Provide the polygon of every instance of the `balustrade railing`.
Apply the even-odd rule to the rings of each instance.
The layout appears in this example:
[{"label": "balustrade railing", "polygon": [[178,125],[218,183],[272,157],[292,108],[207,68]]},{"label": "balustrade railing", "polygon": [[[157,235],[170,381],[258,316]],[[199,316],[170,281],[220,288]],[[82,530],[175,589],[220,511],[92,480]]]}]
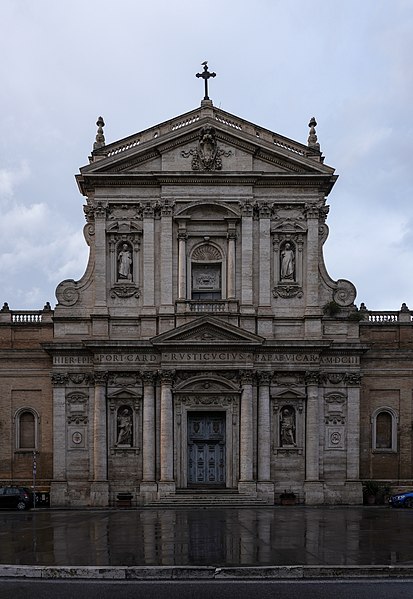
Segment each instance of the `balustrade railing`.
[{"label": "balustrade railing", "polygon": [[413,322],[413,312],[408,310],[394,311],[370,311],[366,310],[364,311],[360,311],[361,314],[364,314],[364,318],[361,322],[376,324],[388,324],[402,322]]},{"label": "balustrade railing", "polygon": [[[157,138],[163,135],[174,131],[179,130],[198,122],[203,117],[202,108],[200,108],[170,120],[126,138],[120,141],[103,147],[96,151],[96,155],[113,156],[117,154],[122,153],[134,147]],[[308,147],[300,143],[289,139],[263,128],[256,126],[249,122],[221,110],[213,108],[213,117],[216,121],[234,129],[248,134],[261,139],[266,142],[296,154],[303,156],[308,155]]]},{"label": "balustrade railing", "polygon": [[43,311],[32,311],[29,310],[25,311],[11,311],[11,320],[13,324],[36,324],[42,322]]},{"label": "balustrade railing", "polygon": [[224,301],[195,301],[193,302],[189,302],[189,307],[190,311],[195,312],[224,312],[228,311],[228,302]]}]

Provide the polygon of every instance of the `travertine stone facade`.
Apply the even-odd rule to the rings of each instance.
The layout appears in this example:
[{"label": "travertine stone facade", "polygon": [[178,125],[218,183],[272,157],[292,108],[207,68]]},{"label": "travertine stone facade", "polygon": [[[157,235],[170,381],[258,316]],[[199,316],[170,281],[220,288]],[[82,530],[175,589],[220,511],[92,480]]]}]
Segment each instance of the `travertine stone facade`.
[{"label": "travertine stone facade", "polygon": [[[286,488],[307,504],[362,502],[362,479],[383,478],[399,484],[412,478],[411,409],[412,379],[411,314],[407,307],[397,314],[380,316],[355,306],[356,289],[348,280],[332,281],[324,266],[323,245],[328,237],[326,200],[337,178],[332,168],[324,164],[311,120],[308,145],[299,144],[216,108],[206,99],[200,108],[123,140],[105,146],[102,118],[90,162],[77,177],[80,192],[85,196],[85,238],[91,252],[85,274],[79,281],[65,280],[56,288],[57,307],[39,317],[37,346],[30,348],[28,322],[21,324],[7,307],[0,314],[5,361],[16,359],[18,332],[24,330],[24,351],[41,365],[36,375],[43,383],[34,383],[27,374],[14,372],[8,385],[2,372],[2,422],[7,434],[2,439],[2,478],[14,481],[18,460],[17,441],[11,439],[12,422],[26,403],[38,411],[35,423],[43,422],[36,446],[44,462],[42,485],[50,484],[53,504],[70,506],[115,504],[119,493],[131,493],[135,505],[174,500],[191,491],[215,495],[223,489],[272,505]],[[19,389],[33,389],[33,396],[22,398]],[[22,479],[30,477],[27,463]]]}]

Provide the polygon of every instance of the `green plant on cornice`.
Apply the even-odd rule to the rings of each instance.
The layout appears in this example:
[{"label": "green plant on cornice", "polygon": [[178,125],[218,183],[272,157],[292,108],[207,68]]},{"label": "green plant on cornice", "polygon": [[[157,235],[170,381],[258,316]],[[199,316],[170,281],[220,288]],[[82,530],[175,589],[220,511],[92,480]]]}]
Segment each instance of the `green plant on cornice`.
[{"label": "green plant on cornice", "polygon": [[324,314],[332,317],[337,315],[341,310],[340,306],[333,300],[324,305],[323,310]]},{"label": "green plant on cornice", "polygon": [[357,310],[355,311],[350,313],[348,317],[348,320],[353,321],[359,321],[364,320],[365,317],[363,313]]}]

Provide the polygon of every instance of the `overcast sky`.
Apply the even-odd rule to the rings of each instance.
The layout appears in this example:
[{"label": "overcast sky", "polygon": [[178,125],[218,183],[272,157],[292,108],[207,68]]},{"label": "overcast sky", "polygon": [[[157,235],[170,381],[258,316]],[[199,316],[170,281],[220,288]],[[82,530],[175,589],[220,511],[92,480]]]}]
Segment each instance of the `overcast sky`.
[{"label": "overcast sky", "polygon": [[404,301],[413,308],[413,0],[210,0],[206,2],[187,0],[0,0],[0,305],[7,301],[11,309],[41,309],[46,301],[56,305],[54,291],[61,279],[80,278],[86,267],[88,251],[82,235],[84,198],[79,193],[73,176],[87,163],[96,132],[97,116],[104,116],[107,144],[198,107],[203,96],[203,82],[194,76],[205,59],[218,76],[210,84],[210,96],[215,106],[297,141],[307,143],[309,118],[317,117],[317,134],[327,164],[334,167],[339,178],[328,200],[330,236],[325,245],[326,266],[332,277],[352,280],[358,291],[356,303],[364,302],[370,310],[398,310]]}]

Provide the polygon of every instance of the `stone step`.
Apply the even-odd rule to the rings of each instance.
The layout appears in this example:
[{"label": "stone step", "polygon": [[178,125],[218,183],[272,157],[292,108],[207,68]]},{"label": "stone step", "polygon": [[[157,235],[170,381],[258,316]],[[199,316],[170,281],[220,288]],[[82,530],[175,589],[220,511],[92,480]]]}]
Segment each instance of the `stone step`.
[{"label": "stone step", "polygon": [[185,491],[184,493],[181,492],[152,501],[145,505],[148,507],[166,506],[177,507],[188,507],[205,506],[215,507],[222,506],[229,507],[233,506],[237,507],[248,506],[267,506],[268,504],[264,499],[233,493],[189,493]]}]

